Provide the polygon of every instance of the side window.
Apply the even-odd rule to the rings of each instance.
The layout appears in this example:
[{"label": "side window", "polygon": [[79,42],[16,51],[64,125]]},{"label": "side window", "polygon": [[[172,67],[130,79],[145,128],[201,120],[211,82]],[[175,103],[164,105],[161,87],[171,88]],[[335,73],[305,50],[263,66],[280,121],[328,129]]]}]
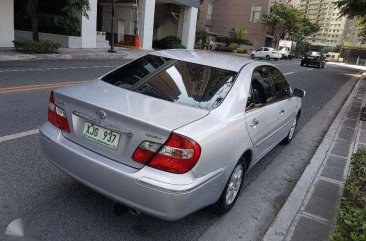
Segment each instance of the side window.
[{"label": "side window", "polygon": [[269,48],[264,48],[263,51],[269,51]]},{"label": "side window", "polygon": [[251,85],[249,93],[246,107],[246,111],[261,107],[268,104],[272,103],[275,100],[272,89],[272,84],[270,76],[270,68],[267,66],[261,66],[256,68],[253,72]]},{"label": "side window", "polygon": [[260,48],[255,51],[258,52],[262,51],[262,48]]},{"label": "side window", "polygon": [[282,73],[277,69],[273,67],[271,67],[271,76],[273,87],[274,93],[276,100],[282,100],[288,98],[290,95],[290,87],[286,79]]}]

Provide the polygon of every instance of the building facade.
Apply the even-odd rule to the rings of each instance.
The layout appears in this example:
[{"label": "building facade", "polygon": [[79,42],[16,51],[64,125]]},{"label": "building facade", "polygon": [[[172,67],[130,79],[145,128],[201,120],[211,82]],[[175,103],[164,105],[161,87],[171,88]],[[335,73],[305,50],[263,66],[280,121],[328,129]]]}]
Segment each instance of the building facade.
[{"label": "building facade", "polygon": [[293,1],[291,0],[228,0],[224,1],[216,0],[205,0],[201,5],[197,24],[197,28],[204,28],[212,34],[223,36],[227,36],[229,31],[233,28],[242,28],[248,30],[248,35],[247,37],[253,45],[247,47],[249,51],[265,46],[272,47],[273,41],[272,30],[262,23],[262,15],[269,12],[271,7],[276,3],[281,2],[293,7]]},{"label": "building facade", "polygon": [[340,17],[340,12],[338,8],[336,8],[334,4],[337,0],[301,0],[298,8],[311,22],[316,23],[320,26],[319,32],[314,35],[307,38],[308,41],[313,45],[336,47],[342,43],[344,39],[344,32],[346,28],[347,18],[345,17]]},{"label": "building facade", "polygon": [[[157,40],[167,36],[176,36],[182,40],[182,45],[189,49],[194,49],[195,37],[199,0],[115,0],[116,4],[114,26],[114,37],[117,43],[134,42],[134,38],[138,35],[139,39],[140,48],[147,49],[151,49],[153,40]],[[111,34],[112,0],[89,0],[90,8],[88,12],[88,18],[81,16],[81,36],[60,36],[54,34],[40,33],[40,39],[51,39],[57,42],[61,42],[63,47],[86,48],[93,48],[100,47],[100,44],[105,47],[105,36],[112,38]],[[24,31],[14,31],[14,0],[0,0],[0,47],[11,47],[13,39],[31,39],[31,33]],[[67,38],[64,42],[65,37]]]}]

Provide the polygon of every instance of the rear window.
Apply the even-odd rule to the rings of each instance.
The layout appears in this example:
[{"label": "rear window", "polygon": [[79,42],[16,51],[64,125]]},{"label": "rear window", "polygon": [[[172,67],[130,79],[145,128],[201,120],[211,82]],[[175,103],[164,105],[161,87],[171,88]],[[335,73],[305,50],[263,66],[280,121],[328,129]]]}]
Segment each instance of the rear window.
[{"label": "rear window", "polygon": [[139,93],[157,98],[200,109],[211,110],[220,105],[230,90],[234,83],[237,72],[217,68],[168,58],[151,55],[147,55],[132,62],[110,73],[102,78],[102,80],[113,85]]}]

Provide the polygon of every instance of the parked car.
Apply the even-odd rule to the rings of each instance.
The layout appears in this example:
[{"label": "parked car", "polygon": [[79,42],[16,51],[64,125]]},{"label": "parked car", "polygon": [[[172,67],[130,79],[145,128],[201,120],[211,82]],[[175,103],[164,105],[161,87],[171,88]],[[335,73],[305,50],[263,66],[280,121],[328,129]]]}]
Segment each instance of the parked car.
[{"label": "parked car", "polygon": [[292,90],[283,74],[274,65],[233,56],[204,51],[168,50],[152,53],[137,59],[117,69],[94,81],[79,85],[55,90],[51,92],[48,110],[48,122],[41,127],[41,144],[44,153],[53,164],[76,179],[93,189],[133,209],[167,220],[176,220],[204,207],[212,204],[217,212],[224,213],[230,210],[236,201],[241,189],[245,173],[268,152],[279,143],[289,143],[293,138],[301,111],[301,97],[305,97],[305,91],[298,89]]},{"label": "parked car", "polygon": [[253,59],[257,58],[270,60],[271,59],[278,60],[282,58],[282,53],[281,55],[280,51],[276,50],[274,48],[264,47],[263,47],[256,50],[251,53],[251,58]]},{"label": "parked car", "polygon": [[305,65],[306,67],[311,66],[315,66],[318,68],[324,68],[325,66],[325,55],[319,52],[313,51],[309,51],[304,54],[301,60],[301,66],[303,66]]}]

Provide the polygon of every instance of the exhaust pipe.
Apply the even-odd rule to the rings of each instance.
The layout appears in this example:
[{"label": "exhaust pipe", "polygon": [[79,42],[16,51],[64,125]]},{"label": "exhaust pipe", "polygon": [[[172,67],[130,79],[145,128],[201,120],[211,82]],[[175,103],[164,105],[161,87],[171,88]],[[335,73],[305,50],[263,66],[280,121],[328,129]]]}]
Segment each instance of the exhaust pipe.
[{"label": "exhaust pipe", "polygon": [[141,213],[141,211],[137,209],[129,209],[129,211],[132,215],[137,216],[139,216]]}]

